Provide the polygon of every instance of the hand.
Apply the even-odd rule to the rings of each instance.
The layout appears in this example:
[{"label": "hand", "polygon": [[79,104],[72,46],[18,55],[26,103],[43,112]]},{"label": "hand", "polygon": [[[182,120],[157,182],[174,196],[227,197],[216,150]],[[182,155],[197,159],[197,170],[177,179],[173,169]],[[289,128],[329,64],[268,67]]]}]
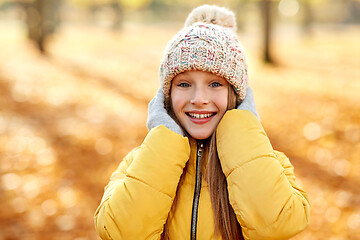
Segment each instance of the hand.
[{"label": "hand", "polygon": [[249,110],[251,112],[260,120],[259,116],[256,109],[253,93],[252,88],[249,86],[247,89],[246,95],[244,99],[241,103],[237,108],[237,109],[242,110]]},{"label": "hand", "polygon": [[167,112],[164,105],[164,95],[161,88],[159,88],[156,95],[150,102],[148,108],[148,112],[147,127],[149,131],[153,128],[157,127],[158,126],[163,125],[169,129],[183,136],[184,136],[184,133],[182,129],[175,121]]}]

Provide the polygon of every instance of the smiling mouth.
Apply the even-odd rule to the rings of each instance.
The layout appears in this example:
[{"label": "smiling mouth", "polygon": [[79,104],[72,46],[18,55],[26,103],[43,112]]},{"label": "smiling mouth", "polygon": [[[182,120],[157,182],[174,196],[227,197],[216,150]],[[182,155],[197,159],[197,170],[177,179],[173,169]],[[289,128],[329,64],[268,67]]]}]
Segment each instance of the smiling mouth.
[{"label": "smiling mouth", "polygon": [[192,118],[199,119],[204,119],[209,118],[216,114],[217,113],[211,113],[201,114],[193,113],[187,112],[189,113],[185,113]]}]

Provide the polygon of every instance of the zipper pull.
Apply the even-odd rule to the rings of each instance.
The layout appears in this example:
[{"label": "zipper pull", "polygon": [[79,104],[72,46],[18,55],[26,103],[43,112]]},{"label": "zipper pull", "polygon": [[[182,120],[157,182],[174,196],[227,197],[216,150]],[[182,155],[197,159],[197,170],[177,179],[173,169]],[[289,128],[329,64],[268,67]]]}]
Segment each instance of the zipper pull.
[{"label": "zipper pull", "polygon": [[198,157],[201,157],[202,155],[202,153],[203,143],[200,143],[199,146],[197,154]]}]

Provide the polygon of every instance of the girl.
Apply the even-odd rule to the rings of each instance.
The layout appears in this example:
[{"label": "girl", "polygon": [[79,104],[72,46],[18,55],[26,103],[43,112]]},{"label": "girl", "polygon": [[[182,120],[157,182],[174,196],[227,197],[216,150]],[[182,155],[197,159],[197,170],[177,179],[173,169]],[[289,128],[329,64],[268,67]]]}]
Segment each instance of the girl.
[{"label": "girl", "polygon": [[142,145],[132,151],[126,156],[112,176],[106,188],[102,201],[95,214],[95,226],[102,239],[198,239],[202,240],[215,239],[287,239],[301,231],[308,225],[310,208],[306,193],[296,184],[292,165],[284,154],[273,149],[258,119],[251,88],[247,86],[248,82],[247,67],[243,50],[237,40],[234,14],[228,10],[214,6],[204,5],[193,10],[187,19],[184,27],[168,44],[160,69],[161,87],[149,105],[148,128],[149,132]]}]

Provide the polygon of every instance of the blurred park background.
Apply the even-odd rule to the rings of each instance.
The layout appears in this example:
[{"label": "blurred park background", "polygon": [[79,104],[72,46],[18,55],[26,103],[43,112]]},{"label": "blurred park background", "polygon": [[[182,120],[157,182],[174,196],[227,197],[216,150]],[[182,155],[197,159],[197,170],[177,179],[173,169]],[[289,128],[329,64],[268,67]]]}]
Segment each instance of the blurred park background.
[{"label": "blurred park background", "polygon": [[276,149],[286,153],[294,164],[296,177],[308,193],[312,206],[310,226],[293,240],[329,240],[360,239],[360,12],[360,0],[224,0],[220,1],[180,0],[0,0],[0,240],[21,239],[62,239],[89,240],[98,239],[93,226],[93,214],[101,199],[104,186],[124,155],[141,143],[146,135],[147,104],[158,88],[158,67],[165,45],[182,26],[188,13],[192,8],[205,3],[221,5],[232,9],[237,16],[239,38],[247,51],[250,79],[262,123]]}]

